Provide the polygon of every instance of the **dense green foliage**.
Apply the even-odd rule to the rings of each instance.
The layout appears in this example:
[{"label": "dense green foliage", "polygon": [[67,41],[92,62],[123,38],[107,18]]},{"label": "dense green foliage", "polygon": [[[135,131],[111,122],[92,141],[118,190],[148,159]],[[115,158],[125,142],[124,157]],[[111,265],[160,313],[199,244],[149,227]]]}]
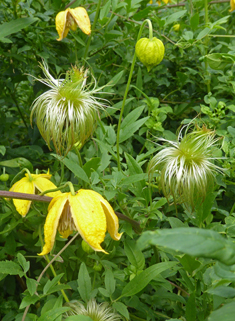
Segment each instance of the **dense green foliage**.
[{"label": "dense green foliage", "polygon": [[[8,191],[15,176],[21,172],[14,182],[24,177],[21,170],[26,168],[32,173],[46,173],[49,168],[55,186],[61,186],[68,181],[72,182],[76,191],[81,188],[95,190],[108,200],[119,216],[120,232],[124,233],[119,241],[114,241],[108,233],[102,246],[109,254],[87,250],[79,235],[52,264],[57,276],[49,269],[37,280],[47,263],[45,257],[39,257],[43,243],[43,230],[48,203],[34,202],[25,218],[16,211],[12,201],[0,198],[0,318],[4,321],[21,320],[26,307],[30,307],[25,320],[62,320],[62,314],[67,311],[61,290],[65,292],[69,300],[78,300],[85,303],[94,297],[97,302],[107,302],[126,320],[142,320],[227,321],[234,320],[235,304],[235,161],[235,83],[234,79],[235,45],[234,12],[229,12],[229,2],[208,3],[204,0],[187,0],[177,6],[177,1],[168,4],[138,0],[103,0],[99,11],[100,0],[76,1],[69,7],[85,6],[90,18],[92,27],[91,36],[87,36],[78,28],[61,41],[57,41],[58,36],[55,26],[55,16],[69,5],[69,1],[49,0],[5,0],[0,2],[0,93],[0,191]],[[44,77],[39,65],[42,61],[46,62],[54,78],[63,78],[67,70],[75,65],[88,67],[100,87],[110,84],[102,90],[100,96],[108,101],[109,108],[101,110],[94,133],[81,149],[79,155],[73,148],[65,157],[57,156],[54,149],[50,150],[41,136],[34,119],[30,122],[30,108],[34,100],[49,88],[34,79]],[[164,141],[158,142],[157,137],[176,142],[180,127],[193,121],[199,126],[214,130],[218,141],[212,152],[215,163],[223,169],[223,173],[214,173],[216,184],[195,207],[190,209],[183,204],[173,204],[173,199],[165,198],[159,186],[160,174],[155,172],[150,182],[147,172],[148,163],[164,145]],[[149,71],[140,61],[136,60],[120,126],[119,146],[117,139],[119,117],[133,59],[139,30],[144,19],[150,19],[153,26],[153,36],[159,38],[165,45],[165,56],[161,63]],[[49,256],[49,261],[69,242],[57,234],[55,246]],[[148,37],[148,24],[144,24],[141,37]],[[71,320],[89,320],[82,316]],[[68,186],[61,191],[69,191]]]}]

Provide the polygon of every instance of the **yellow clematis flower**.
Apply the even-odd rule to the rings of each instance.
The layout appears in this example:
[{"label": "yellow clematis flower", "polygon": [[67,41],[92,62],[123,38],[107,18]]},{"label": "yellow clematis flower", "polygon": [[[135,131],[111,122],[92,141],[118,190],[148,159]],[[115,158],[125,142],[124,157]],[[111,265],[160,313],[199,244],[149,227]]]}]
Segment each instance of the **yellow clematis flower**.
[{"label": "yellow clematis flower", "polygon": [[230,0],[230,4],[231,8],[229,11],[231,12],[235,10],[235,0]]},{"label": "yellow clematis flower", "polygon": [[[31,194],[35,194],[35,192],[36,188],[39,192],[47,191],[46,190],[54,189],[58,188],[48,179],[50,179],[52,175],[50,175],[48,170],[48,174],[31,174],[30,176],[26,173],[24,178],[23,178],[17,182],[11,187],[9,191],[14,192],[24,193]],[[29,210],[32,201],[28,200],[25,200],[13,199],[13,202],[15,206],[18,213],[24,217],[25,217]],[[52,192],[45,194],[50,197],[54,197],[59,195],[62,193],[59,191],[55,191],[57,192]]]},{"label": "yellow clematis flower", "polygon": [[71,28],[74,32],[77,28],[77,25],[86,35],[90,35],[91,31],[91,26],[89,17],[87,12],[85,8],[81,7],[76,7],[78,8],[72,9],[69,8],[64,11],[59,12],[56,17],[55,21],[56,25],[56,29],[59,35],[59,39],[56,39],[59,41],[66,37]]},{"label": "yellow clematis flower", "polygon": [[54,243],[57,229],[63,238],[67,238],[73,231],[78,231],[83,239],[89,244],[92,249],[106,253],[100,245],[104,240],[107,229],[109,233],[114,240],[119,240],[122,234],[118,233],[119,224],[118,219],[111,205],[98,193],[92,190],[88,190],[80,189],[75,195],[70,194],[72,192],[64,193],[52,199],[48,208],[48,213],[44,227],[44,236],[45,244],[42,251],[39,255],[46,255],[52,250]]}]

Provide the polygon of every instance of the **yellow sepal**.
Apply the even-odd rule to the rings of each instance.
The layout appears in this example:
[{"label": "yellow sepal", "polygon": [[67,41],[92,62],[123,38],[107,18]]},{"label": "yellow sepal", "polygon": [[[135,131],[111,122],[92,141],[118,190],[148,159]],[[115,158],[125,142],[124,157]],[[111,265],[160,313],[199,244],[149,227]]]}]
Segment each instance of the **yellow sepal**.
[{"label": "yellow sepal", "polygon": [[90,190],[90,193],[100,201],[104,212],[106,217],[107,227],[107,229],[111,237],[115,240],[119,240],[121,237],[122,233],[120,234],[118,233],[119,225],[118,217],[116,215],[113,209],[109,203],[98,193],[94,191]]},{"label": "yellow sepal", "polygon": [[[32,180],[31,183],[27,177],[24,177],[19,181],[14,184],[9,191],[22,193],[33,194],[35,193],[35,188]],[[27,200],[12,199],[18,213],[24,217],[25,217],[29,210],[31,203],[31,201]]]},{"label": "yellow sepal", "polygon": [[69,199],[71,210],[72,217],[75,225],[78,231],[84,240],[96,251],[101,251],[105,253],[100,244],[104,241],[106,229],[106,218],[102,207],[100,201],[96,198],[94,198],[92,191],[88,190],[82,190],[81,188],[75,196],[69,195]]},{"label": "yellow sepal", "polygon": [[[34,183],[37,189],[41,192],[52,189],[56,189],[58,187],[52,183],[49,179],[43,177],[39,177],[39,174],[38,177],[34,179]],[[59,191],[55,191],[57,192],[52,192],[45,194],[46,196],[53,197],[60,195],[62,193]]]},{"label": "yellow sepal", "polygon": [[79,27],[86,35],[90,35],[91,31],[91,26],[89,17],[85,8],[81,7],[80,7],[73,9],[69,9],[70,11],[70,13],[75,21]]},{"label": "yellow sepal", "polygon": [[69,27],[66,27],[67,15],[69,11],[69,9],[67,9],[67,10],[59,12],[56,17],[55,21],[56,27],[56,29],[59,35],[59,39],[56,39],[59,41],[66,37],[69,31]]},{"label": "yellow sepal", "polygon": [[45,244],[42,251],[39,255],[45,255],[49,253],[52,249],[54,244],[56,234],[60,218],[62,214],[65,205],[68,200],[68,194],[70,193],[64,193],[54,198],[53,199],[50,204],[48,209],[48,213],[44,227],[44,238]]}]

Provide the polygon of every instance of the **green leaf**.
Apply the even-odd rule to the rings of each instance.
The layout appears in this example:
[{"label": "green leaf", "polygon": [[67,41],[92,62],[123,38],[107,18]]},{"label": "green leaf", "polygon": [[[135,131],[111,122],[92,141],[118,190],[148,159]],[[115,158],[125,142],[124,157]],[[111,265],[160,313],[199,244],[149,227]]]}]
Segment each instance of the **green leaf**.
[{"label": "green leaf", "polygon": [[21,278],[24,274],[24,273],[21,268],[18,264],[12,261],[0,261],[0,272],[3,274],[15,275],[19,275]]},{"label": "green leaf", "polygon": [[31,18],[20,18],[15,20],[9,21],[11,22],[6,22],[0,25],[0,39],[10,35],[19,31],[24,28],[28,27],[31,24],[38,20],[38,18],[34,18],[30,17]]},{"label": "green leaf", "polygon": [[28,305],[35,304],[39,299],[40,301],[40,296],[39,296],[35,294],[32,297],[31,295],[29,296],[30,295],[25,296],[21,302],[19,309],[22,309],[28,306]]},{"label": "green leaf", "polygon": [[105,5],[102,6],[100,12],[100,20],[104,20],[102,19],[107,16],[110,10],[111,2],[111,0],[108,0]]},{"label": "green leaf", "polygon": [[201,31],[198,35],[196,39],[196,40],[200,40],[209,34],[210,34],[211,31],[210,28],[207,27]]},{"label": "green leaf", "polygon": [[54,308],[53,311],[48,311],[42,315],[38,318],[38,321],[52,321],[54,320],[64,313],[72,309],[68,307],[60,307],[58,308]]},{"label": "green leaf", "polygon": [[195,321],[196,319],[196,309],[195,294],[193,293],[191,293],[188,299],[186,306],[186,311],[185,316],[187,321]]},{"label": "green leaf", "polygon": [[83,169],[87,175],[89,177],[90,177],[92,172],[97,170],[100,165],[100,158],[98,157],[94,157],[96,158],[92,158],[87,161],[83,167]]},{"label": "green leaf", "polygon": [[192,256],[209,258],[218,260],[225,264],[230,265],[235,263],[235,244],[231,241],[224,238],[219,233],[212,230],[208,230],[190,227],[190,228],[184,227],[186,228],[165,229],[152,232],[144,232],[138,241],[138,242],[142,250],[145,247],[150,244],[160,246],[164,248],[188,254]]},{"label": "green leaf", "polygon": [[86,46],[85,42],[76,34],[73,32],[71,33],[74,38],[78,43],[84,47]]},{"label": "green leaf", "polygon": [[141,106],[136,108],[128,114],[124,119],[121,124],[121,129],[125,129],[123,128],[128,127],[138,119],[142,113],[145,107],[146,106]]},{"label": "green leaf", "polygon": [[0,162],[0,165],[8,167],[16,168],[17,167],[24,168],[28,168],[31,172],[33,171],[33,167],[30,161],[29,162],[26,158],[20,157],[17,158]]},{"label": "green leaf", "polygon": [[86,263],[82,262],[79,270],[78,279],[78,290],[80,295],[82,299],[86,302],[91,298],[91,291],[92,289],[91,284],[91,280],[85,264]]},{"label": "green leaf", "polygon": [[0,154],[2,154],[4,156],[6,152],[6,150],[5,146],[1,145],[0,146]]},{"label": "green leaf", "polygon": [[170,15],[166,15],[165,21],[165,25],[166,25],[170,24],[174,22],[178,22],[180,18],[184,16],[187,12],[187,10],[180,10],[182,11],[178,11]]},{"label": "green leaf", "polygon": [[29,269],[30,267],[30,262],[27,262],[24,256],[20,253],[18,253],[17,256],[19,262],[24,271],[25,274]]},{"label": "green leaf", "polygon": [[129,320],[129,313],[126,305],[120,302],[114,302],[112,305],[117,311],[118,312],[122,315],[128,320]]},{"label": "green leaf", "polygon": [[113,272],[109,269],[107,271],[106,269],[105,278],[105,287],[108,292],[109,296],[110,296],[114,293],[115,289],[116,282],[114,278]]},{"label": "green leaf", "polygon": [[122,292],[121,297],[128,296],[132,296],[141,291],[144,287],[148,285],[151,280],[164,271],[171,268],[177,264],[177,262],[162,262],[164,263],[159,263],[151,266],[132,279],[124,288]]},{"label": "green leaf", "polygon": [[27,288],[31,296],[33,296],[34,292],[35,293],[37,286],[37,281],[33,279],[29,278],[27,278],[26,281]]},{"label": "green leaf", "polygon": [[88,179],[86,172],[77,164],[79,163],[74,162],[74,161],[67,158],[63,158],[60,156],[55,154],[51,154],[58,159],[70,170],[71,170],[74,175],[78,178],[86,182],[87,183],[89,183],[89,177]]},{"label": "green leaf", "polygon": [[139,181],[148,179],[148,177],[147,173],[144,173],[140,174],[136,174],[123,179],[121,182],[122,187],[124,185],[129,185],[133,183],[139,182]]},{"label": "green leaf", "polygon": [[208,318],[208,321],[222,321],[220,320],[227,321],[234,321],[235,305],[235,301],[231,302],[222,306],[221,308],[217,310],[212,312]]},{"label": "green leaf", "polygon": [[108,85],[112,87],[113,86],[117,84],[118,82],[122,77],[124,73],[124,70],[121,71],[112,78],[108,83]]},{"label": "green leaf", "polygon": [[149,116],[148,116],[128,125],[124,128],[120,130],[120,137],[119,142],[121,143],[123,142],[132,136],[149,118]]},{"label": "green leaf", "polygon": [[145,259],[143,254],[139,249],[135,241],[130,240],[126,240],[124,244],[124,250],[131,264],[136,267],[137,270],[143,270],[145,263]]},{"label": "green leaf", "polygon": [[208,293],[219,296],[225,298],[231,298],[235,297],[235,289],[231,287],[225,286],[218,286],[215,288],[211,288],[207,290]]},{"label": "green leaf", "polygon": [[51,294],[51,290],[54,288],[52,287],[55,287],[60,280],[64,274],[65,273],[62,273],[58,275],[51,280],[48,280],[43,289],[43,293],[44,295],[49,293],[50,292]]}]

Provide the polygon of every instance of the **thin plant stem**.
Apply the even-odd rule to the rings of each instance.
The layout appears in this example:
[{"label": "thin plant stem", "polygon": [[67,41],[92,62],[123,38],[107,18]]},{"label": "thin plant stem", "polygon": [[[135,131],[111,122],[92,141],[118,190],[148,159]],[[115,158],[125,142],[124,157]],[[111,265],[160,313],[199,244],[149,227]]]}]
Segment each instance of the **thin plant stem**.
[{"label": "thin plant stem", "polygon": [[80,152],[77,146],[75,146],[75,151],[78,157],[78,159],[80,167],[83,167],[83,164]]},{"label": "thin plant stem", "polygon": [[[43,248],[43,241],[42,234],[41,225],[39,225],[38,232],[41,245]],[[66,302],[69,302],[69,300],[64,290],[62,289],[60,290]],[[55,278],[57,276],[56,272],[52,264],[50,266],[51,271]],[[50,263],[50,260],[47,254],[46,253],[45,258],[48,264]],[[59,280],[58,283],[59,284],[61,284]]]},{"label": "thin plant stem", "polygon": [[[206,79],[207,91],[209,93],[211,89],[210,88],[210,82],[208,68],[208,61],[206,57],[205,62]],[[205,18],[205,25],[207,26],[209,21],[208,10],[208,0],[204,0],[204,4]],[[204,42],[205,50],[205,56],[207,55],[208,51],[208,43],[209,39],[208,34],[205,38]]]},{"label": "thin plant stem", "polygon": [[[133,73],[136,60],[136,53],[134,53],[134,54],[130,71],[126,88],[124,95],[120,113],[119,118],[118,126],[117,131],[117,160],[118,170],[121,171],[120,156],[120,147],[119,143],[120,139],[120,131],[122,119],[123,114],[126,100],[130,86]],[[146,22],[149,24],[149,36],[150,40],[151,40],[153,36],[152,25],[150,20],[149,19],[145,19],[147,20],[144,20],[141,26],[138,34],[137,41],[140,39],[142,32]]]},{"label": "thin plant stem", "polygon": [[[50,266],[60,255],[76,238],[79,234],[80,233],[76,233],[68,242],[53,258],[46,266],[43,270],[39,276],[37,280],[37,284],[35,292],[36,294],[37,288],[42,277],[47,270]],[[30,305],[28,305],[25,309],[23,316],[21,321],[25,321],[25,319],[27,315]]]},{"label": "thin plant stem", "polygon": [[91,36],[94,31],[98,18],[100,12],[101,0],[98,0],[98,4],[97,5],[95,17],[92,25],[92,30],[91,34],[88,39],[85,50],[84,58],[84,62],[85,64],[86,60],[89,48],[91,41]]},{"label": "thin plant stem", "polygon": [[62,162],[60,162],[61,166],[61,173],[59,185],[61,185],[64,179],[64,163]]}]

